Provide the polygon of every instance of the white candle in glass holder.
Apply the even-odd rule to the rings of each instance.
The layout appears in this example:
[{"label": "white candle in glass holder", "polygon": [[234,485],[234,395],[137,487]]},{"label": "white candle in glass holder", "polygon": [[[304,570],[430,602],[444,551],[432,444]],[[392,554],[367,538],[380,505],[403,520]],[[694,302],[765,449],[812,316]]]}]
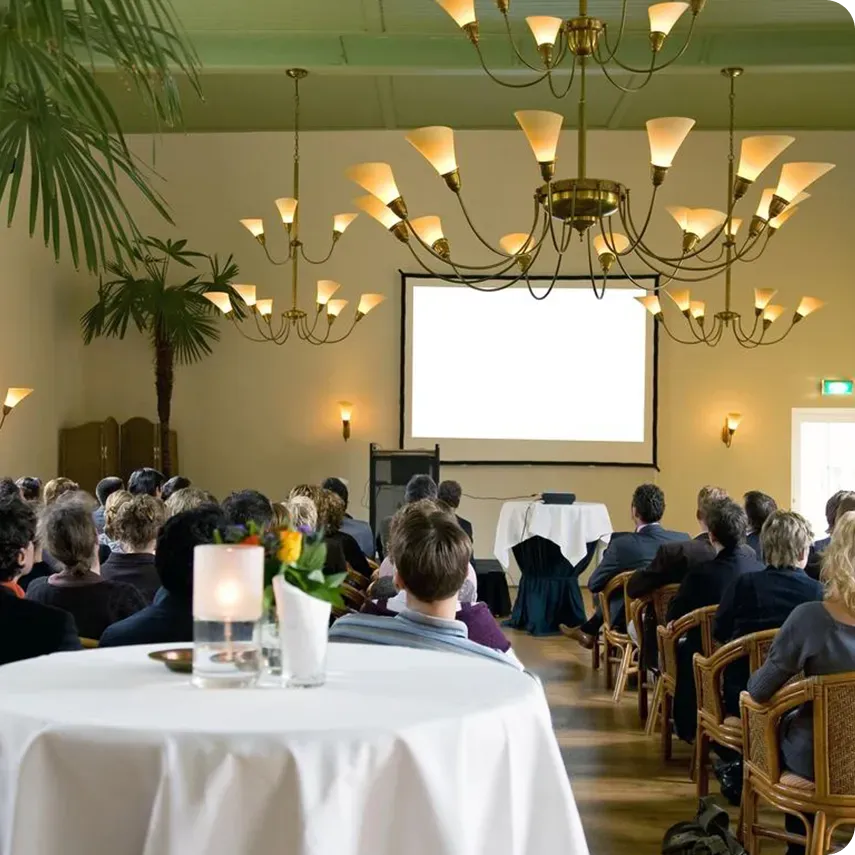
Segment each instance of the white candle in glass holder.
[{"label": "white candle in glass holder", "polygon": [[262,546],[250,546],[209,544],[196,546],[194,552],[193,616],[196,621],[243,622],[260,620],[262,613],[263,591],[264,552]]}]

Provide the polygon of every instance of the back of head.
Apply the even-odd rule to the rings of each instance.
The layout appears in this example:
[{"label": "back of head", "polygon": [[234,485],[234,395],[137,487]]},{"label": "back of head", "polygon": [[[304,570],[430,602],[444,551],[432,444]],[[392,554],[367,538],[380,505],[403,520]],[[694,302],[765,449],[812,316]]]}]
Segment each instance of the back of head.
[{"label": "back of head", "polygon": [[471,547],[471,543],[452,515],[438,510],[428,512],[408,513],[400,519],[391,548],[390,554],[403,585],[412,596],[425,603],[447,600],[458,593],[466,580]]},{"label": "back of head", "polygon": [[436,484],[432,477],[428,475],[421,474],[412,476],[406,485],[404,500],[406,504],[425,499],[435,501],[438,496],[438,489]]},{"label": "back of head", "polygon": [[157,470],[150,467],[144,467],[133,472],[129,479],[127,489],[132,495],[147,494],[153,496],[157,496],[165,481],[165,476]]},{"label": "back of head", "polygon": [[834,522],[831,527],[832,534],[837,522],[843,515],[851,511],[855,510],[855,492],[845,491],[840,495],[836,508]]},{"label": "back of head", "polygon": [[329,533],[333,533],[338,532],[344,519],[345,507],[344,503],[340,497],[332,491],[324,489],[321,493],[319,502],[317,506],[318,524],[322,527]]},{"label": "back of head", "polygon": [[105,504],[104,527],[104,531],[108,538],[114,541],[119,541],[118,534],[115,529],[115,524],[120,508],[126,503],[130,501],[133,497],[127,490],[118,490],[109,495]]},{"label": "back of head", "polygon": [[19,479],[15,482],[20,491],[21,496],[26,502],[38,504],[41,500],[42,496],[42,484],[39,478],[32,476],[26,476]]},{"label": "back of head", "polygon": [[705,510],[706,522],[711,538],[725,549],[734,549],[741,545],[745,542],[748,526],[748,519],[745,511],[741,505],[728,498],[724,498],[708,503]]},{"label": "back of head", "polygon": [[762,529],[765,522],[772,513],[777,510],[777,505],[774,499],[770,496],[760,491],[750,491],[744,494],[744,505],[748,520],[750,529],[754,532],[759,533]]},{"label": "back of head", "polygon": [[389,542],[387,550],[391,556],[399,527],[411,516],[427,515],[444,510],[439,505],[436,501],[426,499],[403,505],[393,516],[390,521],[389,528]]},{"label": "back of head", "polygon": [[775,567],[794,567],[802,565],[806,558],[812,542],[813,534],[809,524],[806,519],[796,512],[784,510],[775,510],[767,519],[763,526],[760,539],[764,558],[768,565]]},{"label": "back of head", "polygon": [[282,503],[284,514],[284,525],[294,529],[307,529],[313,531],[318,528],[318,512],[314,503],[309,497],[299,495],[293,497]]},{"label": "back of head", "polygon": [[439,501],[450,509],[455,510],[459,508],[462,492],[462,488],[458,481],[451,480],[445,480],[439,484],[437,493]]},{"label": "back of head", "polygon": [[217,504],[215,498],[209,493],[199,488],[191,486],[176,490],[165,500],[167,516],[170,517],[182,512],[194,509],[203,505],[210,504]]},{"label": "back of head", "polygon": [[635,489],[632,499],[632,505],[639,520],[645,524],[657,523],[662,519],[665,509],[665,499],[663,491],[656,485],[648,483],[639,486]]},{"label": "back of head", "polygon": [[40,522],[39,531],[40,539],[52,556],[67,570],[80,576],[90,570],[96,554],[98,544],[97,533],[89,504],[76,498],[70,498],[50,505],[45,511]]},{"label": "back of head", "polygon": [[294,487],[289,494],[289,499],[298,496],[302,496],[310,498],[317,508],[321,501],[323,488],[318,485],[301,484]]},{"label": "back of head", "polygon": [[166,511],[162,501],[147,494],[139,494],[120,504],[115,517],[111,522],[111,535],[132,551],[141,551],[147,548],[156,540],[158,532],[166,520]]},{"label": "back of head", "polygon": [[700,489],[697,499],[697,518],[700,523],[708,527],[708,516],[712,505],[728,497],[727,491],[720,487],[709,485],[705,485]]},{"label": "back of head", "polygon": [[97,500],[101,506],[105,506],[110,495],[116,492],[124,489],[124,483],[121,478],[114,476],[109,476],[98,482],[95,492]]},{"label": "back of head", "polygon": [[58,477],[47,482],[44,488],[44,502],[46,506],[50,506],[65,494],[79,491],[79,485],[71,479],[64,477]]},{"label": "back of head", "polygon": [[347,486],[342,479],[335,477],[331,477],[324,480],[321,487],[334,493],[344,502],[345,511],[349,503],[349,491]]},{"label": "back of head", "polygon": [[252,490],[243,490],[229,494],[222,504],[222,508],[228,525],[248,526],[250,522],[262,529],[268,528],[272,523],[274,514],[272,504],[268,498],[258,491]]},{"label": "back of head", "polygon": [[179,475],[170,478],[164,483],[161,489],[161,500],[168,501],[169,497],[179,490],[191,487],[190,479]]},{"label": "back of head", "polygon": [[826,586],[826,598],[841,601],[850,613],[855,614],[855,511],[848,511],[837,518],[830,544],[822,556],[822,579]]},{"label": "back of head", "polygon": [[18,495],[0,496],[0,583],[14,578],[20,573],[19,555],[36,537],[37,518],[33,508]]},{"label": "back of head", "polygon": [[2,477],[0,480],[0,498],[3,498],[11,496],[21,496],[21,492],[19,487],[12,477]]},{"label": "back of head", "polygon": [[172,594],[188,601],[192,599],[194,546],[213,543],[216,530],[226,527],[226,519],[220,507],[215,504],[204,504],[192,510],[180,512],[165,522],[158,535],[155,559],[155,565],[163,587]]}]

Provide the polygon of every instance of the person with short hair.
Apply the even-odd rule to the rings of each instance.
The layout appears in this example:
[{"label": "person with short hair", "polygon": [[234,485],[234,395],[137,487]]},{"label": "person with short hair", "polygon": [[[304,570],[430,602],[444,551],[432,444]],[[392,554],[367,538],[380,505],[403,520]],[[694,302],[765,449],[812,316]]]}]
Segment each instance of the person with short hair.
[{"label": "person with short hair", "polygon": [[99,535],[103,534],[105,525],[105,508],[108,498],[114,493],[124,489],[124,483],[121,478],[114,476],[109,476],[98,482],[95,492],[99,505],[93,513],[93,518]]},{"label": "person with short hair", "polygon": [[455,515],[460,526],[467,534],[474,544],[474,534],[472,525],[470,521],[460,516],[457,512],[459,508],[462,496],[462,487],[459,482],[452,480],[444,480],[438,485],[437,492],[437,501],[448,510]]},{"label": "person with short hair", "polygon": [[143,596],[147,604],[151,604],[161,584],[155,566],[155,549],[158,533],[165,521],[166,514],[163,502],[143,492],[134,496],[120,505],[115,519],[111,525],[111,532],[118,540],[122,548],[121,552],[113,552],[101,568],[101,575],[104,579],[125,582],[134,586]]},{"label": "person with short hair", "polygon": [[177,475],[168,479],[163,485],[161,492],[161,497],[162,501],[167,502],[171,495],[179,490],[191,487],[191,480],[183,476]]},{"label": "person with short hair", "polygon": [[251,521],[260,529],[267,529],[273,521],[274,514],[272,504],[265,495],[255,490],[248,489],[230,493],[222,503],[222,508],[228,525],[247,527]]},{"label": "person with short hair", "polygon": [[324,480],[321,486],[335,493],[343,501],[345,508],[345,514],[339,530],[353,537],[365,557],[369,559],[375,555],[375,546],[374,535],[368,522],[356,519],[348,513],[349,499],[349,491],[347,483],[343,478],[331,477]]},{"label": "person with short hair", "polygon": [[15,496],[21,497],[21,492],[19,487],[15,480],[10,477],[0,477],[0,498],[14,497]]},{"label": "person with short hair", "polygon": [[[665,529],[660,523],[666,509],[664,492],[656,485],[648,483],[638,486],[634,491],[631,503],[631,516],[635,526],[635,532],[613,535],[597,567],[589,580],[588,587],[592,594],[597,594],[606,588],[611,579],[624,571],[637,570],[650,564],[661,546],[665,543],[689,540],[689,534]],[[593,616],[579,627],[569,627],[563,624],[559,628],[564,635],[573,639],[587,649],[591,649],[604,621],[598,605]],[[626,628],[626,618],[622,592],[620,596],[613,597],[609,605],[612,625]]]},{"label": "person with short hair", "polygon": [[79,485],[71,479],[64,477],[59,477],[50,480],[45,484],[44,491],[44,503],[46,508],[51,506],[62,497],[70,493],[78,492],[80,489]]},{"label": "person with short hair", "polygon": [[770,496],[758,490],[752,490],[744,494],[743,500],[749,526],[745,541],[754,551],[758,559],[763,563],[764,559],[760,535],[763,526],[766,520],[778,507],[774,499]]},{"label": "person with short hair", "polygon": [[314,532],[318,527],[318,512],[314,502],[308,496],[296,495],[282,503],[286,526],[296,530],[303,529]]},{"label": "person with short hair", "polygon": [[214,502],[174,514],[165,522],[159,533],[155,553],[155,564],[161,585],[153,603],[135,614],[107,628],[101,638],[100,646],[104,647],[161,643],[193,642],[193,563],[195,546],[213,543],[217,531],[225,527],[226,520],[221,508]]},{"label": "person with short hair", "polygon": [[330,490],[323,490],[321,504],[318,508],[319,525],[323,527],[328,550],[336,544],[344,557],[347,566],[368,579],[372,575],[372,571],[364,554],[353,537],[340,529],[345,515],[345,505],[340,496]]},{"label": "person with short hair", "polygon": [[[405,488],[402,506],[425,500],[436,502],[438,495],[438,488],[433,478],[426,474],[417,474],[410,478]],[[389,528],[393,517],[391,515],[382,521],[377,532],[376,554],[381,560],[388,554]]]},{"label": "person with short hair", "polygon": [[15,482],[20,492],[22,498],[28,503],[35,506],[40,506],[42,501],[42,482],[38,477],[32,476],[25,476],[20,478]]},{"label": "person with short hair", "polygon": [[132,495],[146,494],[156,498],[160,498],[163,485],[166,479],[163,473],[151,467],[143,467],[134,471],[129,478],[127,488]]},{"label": "person with short hair", "polygon": [[168,517],[209,504],[218,504],[215,497],[211,493],[196,487],[190,486],[173,491],[165,501],[166,512]]},{"label": "person with short hair", "polygon": [[37,521],[34,509],[19,496],[5,496],[0,499],[0,665],[61,651],[80,649],[80,644],[73,618],[66,612],[26,600],[17,582],[32,567],[34,556],[34,543]]},{"label": "person with short hair", "polygon": [[395,584],[406,593],[407,606],[394,617],[363,614],[346,615],[335,622],[330,630],[330,641],[390,645],[451,652],[480,657],[517,668],[522,667],[511,651],[504,653],[471,641],[466,624],[456,619],[459,591],[466,579],[471,543],[452,515],[439,510],[424,513],[408,513],[401,520],[389,554],[395,565]]},{"label": "person with short hair", "polygon": [[69,497],[55,502],[46,509],[40,522],[39,535],[55,560],[59,562],[62,570],[48,577],[37,578],[29,585],[26,595],[28,600],[63,609],[74,617],[78,632],[84,637],[97,640],[109,625],[138,611],[146,605],[143,597],[133,586],[123,582],[106,580],[101,577],[98,555],[98,537],[91,514],[91,506],[80,498]]}]

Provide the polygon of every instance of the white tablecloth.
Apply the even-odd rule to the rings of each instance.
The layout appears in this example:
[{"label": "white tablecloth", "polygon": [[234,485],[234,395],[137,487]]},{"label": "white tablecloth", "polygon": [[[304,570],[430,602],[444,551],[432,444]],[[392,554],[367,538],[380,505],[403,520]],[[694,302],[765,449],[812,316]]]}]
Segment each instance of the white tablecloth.
[{"label": "white tablecloth", "polygon": [[151,647],[119,648],[60,654],[0,667],[0,854],[5,855],[544,855],[587,855],[586,843],[540,687],[533,678],[514,669],[460,655],[386,647],[331,645],[327,685],[318,689],[199,690],[145,656]]},{"label": "white tablecloth", "polygon": [[577,502],[572,505],[550,505],[532,501],[512,501],[503,504],[498,522],[494,550],[495,556],[505,569],[509,567],[512,548],[531,537],[538,535],[558,545],[563,556],[572,564],[577,564],[587,554],[587,544],[596,541],[608,542],[613,530],[607,508],[604,504]]}]

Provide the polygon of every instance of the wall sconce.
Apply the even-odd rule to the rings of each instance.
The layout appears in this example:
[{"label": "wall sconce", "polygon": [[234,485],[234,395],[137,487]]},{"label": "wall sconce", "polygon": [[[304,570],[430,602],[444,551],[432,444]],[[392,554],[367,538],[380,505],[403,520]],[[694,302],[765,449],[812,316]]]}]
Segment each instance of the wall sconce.
[{"label": "wall sconce", "polygon": [[0,428],[2,428],[8,415],[12,410],[16,406],[34,391],[32,388],[14,387],[9,387],[2,408],[2,415],[0,415]]},{"label": "wall sconce", "polygon": [[341,401],[338,404],[340,411],[340,415],[342,423],[342,434],[345,441],[349,440],[351,433],[351,423],[353,407],[354,406],[351,402]]},{"label": "wall sconce", "polygon": [[731,447],[733,436],[741,423],[742,417],[740,413],[729,413],[726,417],[722,431],[721,437],[724,444],[729,448]]}]

